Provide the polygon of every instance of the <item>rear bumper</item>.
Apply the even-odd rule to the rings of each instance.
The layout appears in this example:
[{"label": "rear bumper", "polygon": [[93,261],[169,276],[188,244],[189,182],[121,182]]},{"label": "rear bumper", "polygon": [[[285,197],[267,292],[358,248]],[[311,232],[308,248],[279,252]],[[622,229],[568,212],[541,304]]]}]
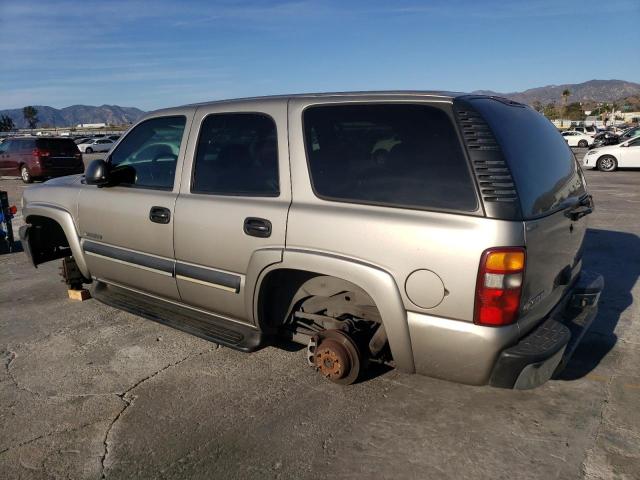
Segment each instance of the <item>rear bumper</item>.
[{"label": "rear bumper", "polygon": [[540,325],[515,345],[503,350],[498,357],[490,378],[490,384],[497,387],[523,389],[535,388],[550,379],[553,374],[562,370],[566,365],[591,324],[596,317],[600,295],[605,284],[601,275],[583,271],[575,285],[562,301]]}]

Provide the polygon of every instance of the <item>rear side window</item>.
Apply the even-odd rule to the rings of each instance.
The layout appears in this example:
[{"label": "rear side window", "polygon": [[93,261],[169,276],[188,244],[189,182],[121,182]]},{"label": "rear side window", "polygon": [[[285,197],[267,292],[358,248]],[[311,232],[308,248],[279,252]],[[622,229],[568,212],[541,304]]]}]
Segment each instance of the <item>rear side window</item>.
[{"label": "rear side window", "polygon": [[191,191],[195,193],[203,193],[223,195],[252,196],[278,196],[279,192],[276,126],[272,118],[263,114],[255,113],[227,113],[209,115],[203,121],[198,142]]},{"label": "rear side window", "polygon": [[562,136],[551,122],[531,108],[510,105],[501,101],[485,98],[471,100],[472,104],[488,123],[499,144],[508,164],[516,186],[524,219],[529,219],[549,214],[561,208],[566,202],[585,194],[585,186],[573,153]]},{"label": "rear side window", "polygon": [[303,113],[305,141],[312,184],[317,196],[331,200],[412,208],[474,212],[478,206],[474,184],[453,124],[446,112],[435,106],[404,104],[359,104],[308,107]]},{"label": "rear side window", "polygon": [[37,148],[51,152],[52,154],[65,153],[74,154],[79,152],[76,144],[70,139],[37,139],[36,144]]},{"label": "rear side window", "polygon": [[35,147],[35,141],[28,139],[17,139],[12,141],[9,147],[9,152],[13,152],[17,153],[29,151],[33,150]]}]

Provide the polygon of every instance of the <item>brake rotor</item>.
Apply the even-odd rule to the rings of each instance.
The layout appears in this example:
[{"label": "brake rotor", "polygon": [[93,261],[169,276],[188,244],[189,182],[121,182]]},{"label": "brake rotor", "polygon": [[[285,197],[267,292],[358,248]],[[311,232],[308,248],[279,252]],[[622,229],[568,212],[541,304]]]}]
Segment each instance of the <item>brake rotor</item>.
[{"label": "brake rotor", "polygon": [[313,362],[315,367],[324,377],[333,382],[338,384],[347,385],[354,383],[357,379],[360,373],[362,365],[362,359],[358,348],[354,341],[345,333],[339,330],[324,330],[316,335],[315,341],[317,346],[313,356]]}]

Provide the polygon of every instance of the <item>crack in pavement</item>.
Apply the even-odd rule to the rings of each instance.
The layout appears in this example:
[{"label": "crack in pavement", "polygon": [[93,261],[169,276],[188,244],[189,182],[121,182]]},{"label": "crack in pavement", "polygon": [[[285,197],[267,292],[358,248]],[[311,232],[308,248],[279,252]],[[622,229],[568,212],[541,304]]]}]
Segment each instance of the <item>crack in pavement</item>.
[{"label": "crack in pavement", "polygon": [[611,386],[614,380],[615,376],[611,375],[606,385],[606,393],[602,403],[602,407],[600,412],[599,421],[594,438],[593,445],[590,449],[586,451],[585,458],[582,464],[582,469],[583,477],[587,479],[594,478],[600,478],[597,474],[592,472],[589,463],[592,455],[597,448],[597,444],[601,434],[601,432],[605,422],[605,411],[610,402],[611,392]]},{"label": "crack in pavement", "polygon": [[129,407],[133,405],[135,397],[130,397],[131,392],[144,383],[154,378],[169,369],[177,366],[190,359],[192,359],[214,351],[217,347],[213,348],[195,354],[191,354],[173,363],[169,364],[135,383],[125,391],[116,395],[124,402],[123,407],[110,424],[107,429],[103,440],[104,450],[100,460],[101,466],[101,479],[106,479],[106,468],[105,466],[106,460],[109,455],[109,436],[115,425]]},{"label": "crack in pavement", "polygon": [[57,430],[43,434],[25,441],[20,442],[16,445],[11,446],[4,449],[0,450],[0,455],[1,455],[16,449],[30,444],[42,439],[61,434],[65,433],[69,433],[81,430],[85,428],[102,422],[103,420],[92,422],[75,427],[67,429]]}]

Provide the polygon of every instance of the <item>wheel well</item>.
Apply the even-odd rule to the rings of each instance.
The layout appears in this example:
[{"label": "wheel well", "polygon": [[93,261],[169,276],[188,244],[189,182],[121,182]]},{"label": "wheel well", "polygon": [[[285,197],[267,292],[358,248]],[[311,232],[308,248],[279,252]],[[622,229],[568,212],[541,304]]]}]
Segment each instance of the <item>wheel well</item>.
[{"label": "wheel well", "polygon": [[321,273],[291,269],[279,269],[269,273],[262,281],[258,297],[258,322],[262,328],[272,331],[278,328],[287,318],[291,308],[302,299],[313,295],[313,293],[306,292],[301,290],[303,286],[316,277],[322,277],[322,283],[313,285],[315,290],[321,289],[319,294],[332,294],[341,291],[358,291],[373,301],[364,289],[353,283],[337,277],[328,276]]},{"label": "wheel well", "polygon": [[291,302],[293,298],[304,283],[312,278],[320,275],[319,273],[290,269],[279,269],[268,273],[261,283],[258,298],[258,306],[257,311],[259,324],[264,330],[273,331],[284,321]]},{"label": "wheel well", "polygon": [[29,245],[35,265],[72,255],[68,240],[60,224],[56,221],[48,217],[32,215],[26,218],[26,222],[31,225],[29,232]]}]

